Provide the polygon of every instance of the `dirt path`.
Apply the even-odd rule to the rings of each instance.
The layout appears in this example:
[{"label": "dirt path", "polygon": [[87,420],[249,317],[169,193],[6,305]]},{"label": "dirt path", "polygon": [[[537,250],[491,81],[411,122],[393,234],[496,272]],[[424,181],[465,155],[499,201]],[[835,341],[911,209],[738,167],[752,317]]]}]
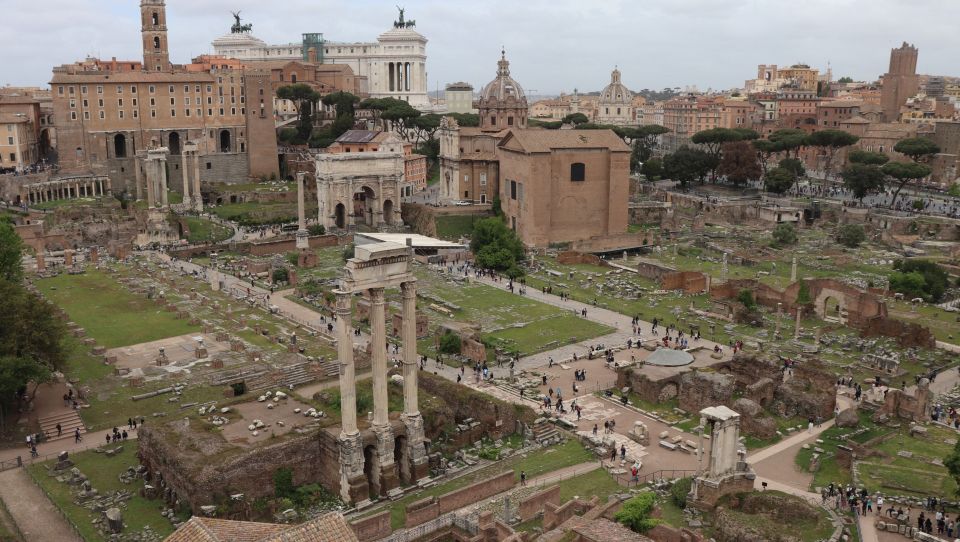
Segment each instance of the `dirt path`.
[{"label": "dirt path", "polygon": [[21,467],[0,473],[0,496],[24,536],[25,542],[82,542],[81,538],[75,533],[54,505],[31,479],[29,474]]}]

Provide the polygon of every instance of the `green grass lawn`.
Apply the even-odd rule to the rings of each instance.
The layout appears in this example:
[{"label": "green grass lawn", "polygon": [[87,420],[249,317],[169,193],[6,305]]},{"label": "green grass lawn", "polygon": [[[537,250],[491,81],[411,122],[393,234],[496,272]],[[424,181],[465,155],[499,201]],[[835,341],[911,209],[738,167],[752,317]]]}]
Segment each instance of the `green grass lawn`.
[{"label": "green grass lawn", "polygon": [[[519,483],[519,474],[521,470],[526,472],[528,479],[566,467],[594,460],[594,454],[582,446],[578,441],[569,440],[559,445],[534,451],[522,456],[518,454],[497,462],[479,470],[391,502],[388,508],[391,513],[391,524],[393,529],[401,528],[405,524],[406,514],[406,506],[413,502],[429,497],[442,495],[492,477],[509,470],[515,471]],[[364,517],[380,512],[384,508],[377,507],[359,517]]]},{"label": "green grass lawn", "polygon": [[[887,493],[910,494],[920,496],[932,495],[948,498],[956,494],[957,484],[944,467],[930,463],[935,459],[943,459],[951,453],[953,447],[945,441],[955,440],[957,436],[953,430],[928,425],[926,436],[911,437],[902,427],[892,438],[887,439],[873,447],[878,451],[886,454],[886,458],[868,458],[859,463],[861,482],[871,491],[881,491]],[[897,455],[901,451],[912,452],[912,458],[905,458]]]},{"label": "green grass lawn", "polygon": [[437,237],[448,240],[457,241],[462,237],[471,235],[474,223],[488,217],[481,215],[437,215],[435,219]]},{"label": "green grass lawn", "polygon": [[[500,345],[510,350],[518,350],[523,356],[612,333],[613,328],[574,316],[572,312],[511,293],[504,289],[473,282],[467,283],[455,282],[425,267],[417,266],[413,269],[418,280],[418,290],[421,294],[441,299],[458,307],[451,316],[431,308],[431,299],[418,299],[418,308],[429,316],[431,325],[431,336],[419,342],[420,354],[435,356],[433,336],[440,323],[450,321],[479,324],[484,338],[492,345]],[[493,348],[488,347],[488,354],[492,360]]]},{"label": "green grass lawn", "polygon": [[[32,208],[42,210],[52,210],[63,207],[68,207],[86,205],[97,205],[98,198],[90,197],[82,197],[82,198],[54,200],[29,205]],[[101,200],[106,203],[115,202],[116,200],[110,196],[102,196]]]},{"label": "green grass lawn", "polygon": [[95,338],[100,346],[111,348],[141,343],[196,332],[200,327],[189,325],[187,319],[176,319],[175,313],[165,311],[162,307],[143,297],[136,297],[107,274],[96,270],[88,270],[85,274],[75,275],[62,274],[51,278],[37,280],[37,286],[49,300],[65,309],[72,320],[85,329],[88,336]]},{"label": "green grass lawn", "polygon": [[211,242],[219,242],[229,238],[234,234],[232,229],[206,219],[191,217],[183,217],[182,219],[186,224],[189,229],[189,235],[187,239],[190,243]]},{"label": "green grass lawn", "polygon": [[601,503],[606,503],[609,496],[623,489],[605,469],[601,468],[591,472],[570,478],[559,483],[560,489],[560,502],[564,503],[574,498],[590,499],[594,496],[598,496]]},{"label": "green grass lawn", "polygon": [[[126,525],[125,533],[139,533],[148,525],[154,533],[164,537],[174,532],[171,523],[160,514],[164,507],[162,500],[151,501],[139,496],[138,492],[143,486],[143,481],[137,481],[131,484],[123,484],[118,477],[127,467],[138,464],[136,456],[136,442],[126,442],[122,453],[112,457],[90,451],[71,454],[71,458],[83,474],[87,476],[93,487],[102,495],[110,494],[121,490],[131,492],[134,496],[126,502],[126,506],[123,510],[123,520]],[[74,503],[74,489],[48,475],[48,469],[51,463],[39,463],[27,467],[30,473],[53,502],[73,523],[87,542],[107,540],[90,521],[101,515]]]},{"label": "green grass lawn", "polygon": [[[245,202],[243,203],[231,203],[210,207],[209,211],[223,219],[237,222],[243,225],[256,225],[290,223],[297,220],[297,207],[296,203],[281,202],[271,203]],[[317,211],[317,203],[313,201],[307,201],[305,213],[315,215]]]}]

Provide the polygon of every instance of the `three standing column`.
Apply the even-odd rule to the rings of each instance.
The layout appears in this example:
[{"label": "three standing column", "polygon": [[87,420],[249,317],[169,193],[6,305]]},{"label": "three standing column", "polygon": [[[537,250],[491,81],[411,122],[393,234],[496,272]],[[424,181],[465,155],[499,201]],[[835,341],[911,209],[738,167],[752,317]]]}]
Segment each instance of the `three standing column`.
[{"label": "three standing column", "polygon": [[341,437],[358,435],[355,381],[355,370],[353,350],[351,306],[351,293],[336,290],[337,340],[338,355],[340,367]]},{"label": "three standing column", "polygon": [[389,422],[388,415],[388,402],[387,379],[385,316],[385,300],[383,288],[369,288],[370,301],[371,355],[371,367],[373,383],[374,408],[373,413],[373,425],[377,427],[388,426]]}]

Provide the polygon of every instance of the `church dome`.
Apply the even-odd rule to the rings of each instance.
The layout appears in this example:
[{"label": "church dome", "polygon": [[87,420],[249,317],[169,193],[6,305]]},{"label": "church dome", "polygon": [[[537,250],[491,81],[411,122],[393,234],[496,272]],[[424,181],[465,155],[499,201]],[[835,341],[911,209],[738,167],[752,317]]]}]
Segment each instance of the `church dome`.
[{"label": "church dome", "polygon": [[621,73],[618,69],[614,69],[611,75],[611,82],[603,90],[600,95],[599,103],[606,105],[630,105],[632,102],[632,93],[621,83]]},{"label": "church dome", "polygon": [[513,100],[518,101],[525,101],[525,95],[523,89],[514,79],[510,77],[509,62],[505,58],[505,51],[502,51],[502,55],[501,59],[498,63],[497,77],[483,88],[480,94],[480,101],[491,101],[504,102]]}]

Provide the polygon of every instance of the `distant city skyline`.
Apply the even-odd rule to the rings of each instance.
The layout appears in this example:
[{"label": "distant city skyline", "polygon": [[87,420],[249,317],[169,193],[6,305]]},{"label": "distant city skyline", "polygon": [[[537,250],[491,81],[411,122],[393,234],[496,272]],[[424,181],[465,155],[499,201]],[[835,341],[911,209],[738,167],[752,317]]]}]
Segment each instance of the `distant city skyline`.
[{"label": "distant city skyline", "polygon": [[[458,0],[442,2],[406,1],[406,16],[427,39],[427,74],[431,93],[456,80],[472,83],[477,89],[494,77],[501,46],[505,47],[513,76],[530,94],[553,95],[578,89],[583,92],[598,91],[609,82],[610,72],[617,66],[630,90],[696,87],[702,91],[743,87],[744,80],[755,76],[757,64],[807,64],[824,72],[829,61],[835,78],[846,76],[871,81],[887,70],[889,51],[906,40],[919,48],[918,73],[934,75],[958,75],[951,54],[958,44],[954,21],[960,20],[960,2],[941,0],[910,2],[894,0],[812,0],[803,4],[757,0],[735,0],[721,4],[704,0],[650,0],[640,3],[622,0],[588,3],[558,0],[462,2]],[[41,15],[32,4],[0,0],[5,16],[0,22],[0,46],[7,52],[0,85],[47,87],[52,67],[94,56],[104,59],[141,59],[138,1],[47,0]],[[253,34],[268,43],[297,42],[303,32],[321,32],[330,41],[374,41],[398,17],[395,2],[378,1],[292,0],[272,5],[252,0],[166,0],[172,62],[183,64],[198,55],[212,52],[211,40],[230,32],[233,11],[240,11],[244,22],[253,24]]]}]

